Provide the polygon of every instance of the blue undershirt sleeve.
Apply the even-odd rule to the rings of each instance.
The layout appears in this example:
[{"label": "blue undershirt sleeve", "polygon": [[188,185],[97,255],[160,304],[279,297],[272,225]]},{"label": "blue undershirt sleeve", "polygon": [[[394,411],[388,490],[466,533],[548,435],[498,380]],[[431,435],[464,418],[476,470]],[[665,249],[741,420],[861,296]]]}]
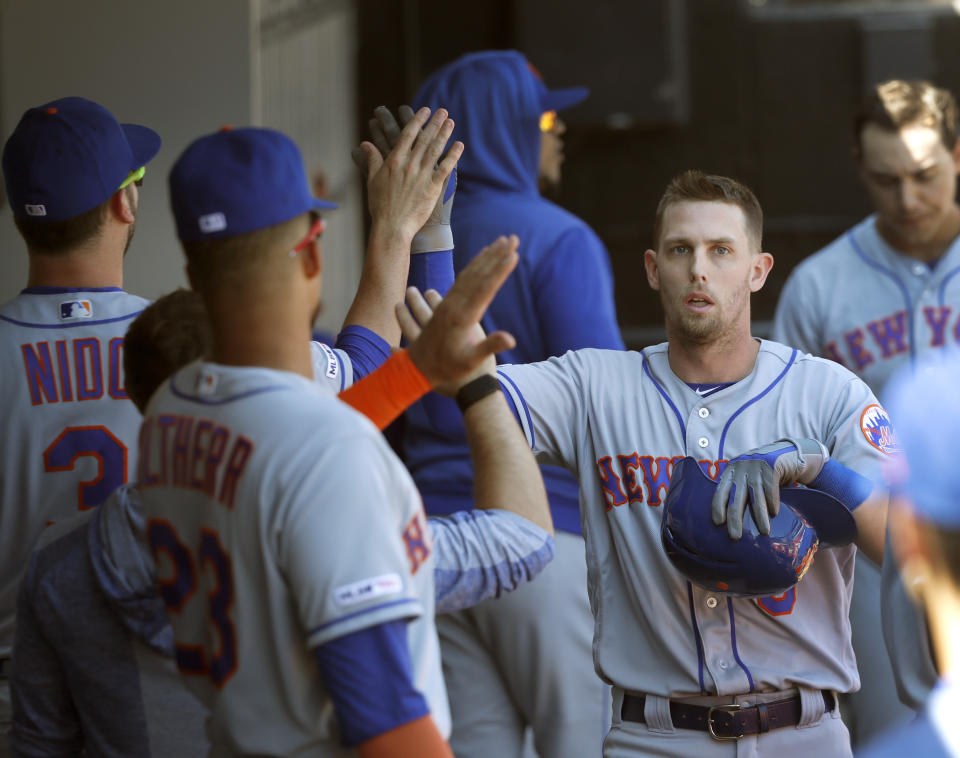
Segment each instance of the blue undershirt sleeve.
[{"label": "blue undershirt sleeve", "polygon": [[331,697],[340,727],[343,746],[352,747],[429,714],[429,708],[424,697],[413,685],[412,666],[407,640],[407,621],[395,620],[363,629],[337,638],[317,647],[313,651],[325,686]]},{"label": "blue undershirt sleeve", "polygon": [[343,328],[337,337],[335,348],[343,350],[351,359],[354,382],[371,373],[382,365],[391,355],[390,345],[378,334],[367,328],[353,323]]},{"label": "blue undershirt sleeve", "polygon": [[624,345],[616,318],[612,272],[606,250],[597,236],[589,228],[576,227],[563,234],[550,251],[538,264],[533,276],[532,285],[536,308],[548,355],[561,357],[566,351],[589,347],[622,350]]},{"label": "blue undershirt sleeve", "polygon": [[452,250],[435,252],[412,254],[408,278],[408,286],[416,286],[422,293],[428,289],[433,289],[445,296],[454,282],[454,272]]},{"label": "blue undershirt sleeve", "polygon": [[874,488],[873,482],[867,478],[831,458],[824,465],[820,473],[808,486],[830,494],[846,506],[852,512],[869,497]]}]

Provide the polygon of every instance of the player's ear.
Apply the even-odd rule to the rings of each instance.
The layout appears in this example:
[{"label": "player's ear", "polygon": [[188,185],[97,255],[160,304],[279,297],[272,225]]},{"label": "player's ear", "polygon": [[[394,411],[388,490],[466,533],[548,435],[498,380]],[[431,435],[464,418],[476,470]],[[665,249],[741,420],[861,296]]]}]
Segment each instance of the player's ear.
[{"label": "player's ear", "polygon": [[136,218],[136,212],[132,197],[125,188],[116,191],[111,197],[109,201],[109,207],[110,211],[114,216],[118,220],[124,223],[131,224],[135,222]]},{"label": "player's ear", "polygon": [[656,251],[649,249],[644,252],[644,264],[649,285],[654,291],[659,291],[659,272],[656,257]]},{"label": "player's ear", "polygon": [[302,267],[303,272],[307,279],[312,279],[322,274],[322,245],[318,239],[313,241],[303,249],[298,257]]},{"label": "player's ear", "polygon": [[954,165],[955,173],[960,175],[960,137],[955,144],[952,152],[952,156]]},{"label": "player's ear", "polygon": [[754,256],[752,264],[750,282],[750,292],[758,292],[764,285],[767,278],[773,266],[774,260],[772,254],[765,252],[760,252]]}]

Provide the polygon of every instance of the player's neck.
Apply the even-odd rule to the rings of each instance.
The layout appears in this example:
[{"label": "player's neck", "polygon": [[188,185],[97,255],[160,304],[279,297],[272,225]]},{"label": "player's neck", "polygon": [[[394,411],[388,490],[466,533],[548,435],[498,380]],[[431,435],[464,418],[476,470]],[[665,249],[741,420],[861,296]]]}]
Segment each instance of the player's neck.
[{"label": "player's neck", "polygon": [[908,257],[924,262],[936,261],[943,256],[960,234],[960,206],[954,204],[945,218],[943,223],[931,239],[922,243],[912,244],[903,240],[892,231],[883,225],[882,221],[878,219],[876,227],[878,232],[884,241],[900,253]]},{"label": "player's neck", "polygon": [[243,298],[221,300],[220,305],[207,303],[213,329],[213,344],[212,359],[217,363],[236,366],[254,366],[292,372],[312,379],[313,375],[309,344],[311,337],[309,318],[298,312],[295,302],[278,300],[245,302]]},{"label": "player's neck", "polygon": [[755,365],[760,343],[746,331],[726,339],[717,339],[707,343],[696,343],[680,338],[673,338],[668,328],[668,358],[671,369],[678,378],[687,383],[722,383],[739,381],[751,373]]},{"label": "player's neck", "polygon": [[29,261],[28,287],[55,287],[88,288],[123,287],[123,251],[112,251],[101,249],[77,250],[55,254],[30,254]]}]

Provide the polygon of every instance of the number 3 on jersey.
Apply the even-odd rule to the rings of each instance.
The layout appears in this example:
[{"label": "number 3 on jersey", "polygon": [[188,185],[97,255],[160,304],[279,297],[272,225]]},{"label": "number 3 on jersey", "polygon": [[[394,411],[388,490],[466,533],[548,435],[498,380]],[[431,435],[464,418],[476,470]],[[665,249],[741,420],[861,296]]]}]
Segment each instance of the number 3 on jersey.
[{"label": "number 3 on jersey", "polygon": [[[184,673],[208,676],[215,686],[221,688],[237,670],[236,633],[230,614],[234,601],[234,587],[231,558],[223,549],[216,531],[202,528],[197,553],[201,571],[208,568],[216,583],[207,596],[209,622],[220,644],[209,661],[202,645],[188,645],[177,642],[175,649],[178,668]],[[173,567],[173,576],[158,579],[160,593],[170,614],[180,614],[197,590],[198,578],[193,555],[180,539],[170,523],[162,520],[152,520],[147,526],[147,534],[156,565],[160,567],[160,554],[165,552]]]},{"label": "number 3 on jersey", "polygon": [[98,472],[96,478],[78,483],[78,508],[84,511],[99,505],[117,488],[127,481],[127,448],[104,426],[88,426],[83,427],[68,427],[44,450],[44,467],[47,472],[57,472],[73,470],[78,459],[84,457],[93,457],[98,463]]}]

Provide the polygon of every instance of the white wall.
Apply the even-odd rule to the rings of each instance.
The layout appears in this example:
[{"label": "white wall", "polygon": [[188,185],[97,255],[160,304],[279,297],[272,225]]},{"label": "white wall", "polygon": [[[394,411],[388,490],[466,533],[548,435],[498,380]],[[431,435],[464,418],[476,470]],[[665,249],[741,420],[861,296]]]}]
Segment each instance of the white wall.
[{"label": "white wall", "polygon": [[[186,283],[169,207],[165,180],[173,161],[193,138],[225,125],[261,124],[283,129],[302,144],[308,171],[322,165],[330,180],[332,199],[346,204],[331,220],[326,240],[328,309],[320,326],[336,332],[348,304],[344,291],[352,293],[363,254],[359,244],[360,226],[359,187],[347,164],[353,135],[354,29],[351,3],[307,0],[0,0],[0,136],[5,140],[25,109],[65,95],[82,95],[105,105],[120,120],[148,125],[161,135],[164,147],[149,165],[141,193],[137,232],[127,258],[124,288],[152,299]],[[0,303],[15,295],[25,284],[27,267],[24,247],[6,206],[0,213]],[[300,9],[299,28],[291,30],[278,23]],[[271,22],[260,35],[261,14]],[[278,75],[288,86],[281,92],[276,85]]]}]

